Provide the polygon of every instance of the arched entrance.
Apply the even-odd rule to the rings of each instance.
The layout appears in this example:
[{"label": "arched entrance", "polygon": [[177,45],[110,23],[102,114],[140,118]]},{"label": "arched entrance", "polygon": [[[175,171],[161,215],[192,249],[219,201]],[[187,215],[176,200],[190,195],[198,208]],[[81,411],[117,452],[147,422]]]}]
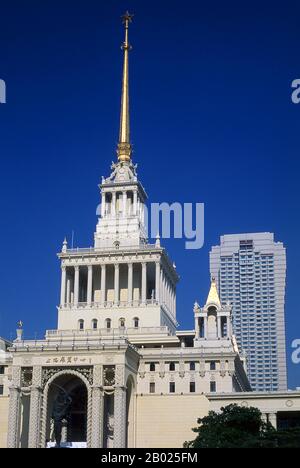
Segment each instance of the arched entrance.
[{"label": "arched entrance", "polygon": [[[61,373],[50,380],[47,386],[44,397],[47,402],[47,408],[44,416],[45,420],[44,437],[45,445],[49,442],[54,442],[57,436],[57,432],[61,434],[61,443],[74,442],[87,442],[88,438],[88,417],[89,397],[87,384],[81,376],[76,373]],[[56,423],[61,420],[61,427]]]}]

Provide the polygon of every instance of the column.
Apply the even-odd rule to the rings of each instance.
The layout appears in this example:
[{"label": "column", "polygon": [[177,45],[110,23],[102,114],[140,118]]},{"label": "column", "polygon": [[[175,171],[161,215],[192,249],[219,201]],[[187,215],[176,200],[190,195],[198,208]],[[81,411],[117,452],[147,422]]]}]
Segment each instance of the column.
[{"label": "column", "polygon": [[166,278],[166,302],[168,310],[169,312],[170,310],[170,287],[169,280],[170,279]]},{"label": "column", "polygon": [[102,193],[101,210],[101,218],[104,218],[105,217],[106,207],[106,195],[103,191]]},{"label": "column", "polygon": [[137,212],[137,193],[136,189],[133,193],[133,216],[136,216]]},{"label": "column", "polygon": [[146,291],[147,285],[147,265],[144,261],[142,264],[142,295],[141,293],[142,304],[145,304],[146,302],[146,297],[147,289]]},{"label": "column", "polygon": [[122,216],[123,218],[126,217],[127,208],[126,204],[127,206],[127,192],[125,191],[123,191],[122,196]]},{"label": "column", "polygon": [[218,338],[222,338],[221,329],[221,316],[217,316],[217,336]]},{"label": "column", "polygon": [[117,306],[119,303],[119,264],[115,264],[114,266],[115,270],[114,279],[114,301]]},{"label": "column", "polygon": [[160,301],[162,305],[164,302],[164,281],[163,270],[161,267],[160,276]]},{"label": "column", "polygon": [[199,327],[200,329],[199,318],[197,317],[195,317],[195,338],[198,339],[199,339],[200,335],[200,332]]},{"label": "column", "polygon": [[111,210],[112,216],[116,216],[116,192],[112,192],[112,203]]},{"label": "column", "polygon": [[70,304],[71,300],[71,278],[69,277],[67,277],[67,292],[66,303],[69,304]]},{"label": "column", "polygon": [[103,431],[104,397],[103,390],[101,386],[93,386],[92,391],[92,406],[91,437],[91,448],[103,448]]},{"label": "column", "polygon": [[207,328],[208,322],[207,324],[208,320],[207,316],[204,316],[204,338],[207,339],[207,329],[208,327]]},{"label": "column", "polygon": [[93,280],[93,267],[94,266],[90,265],[88,267],[88,274],[87,291],[87,301],[88,305],[90,305],[92,304],[92,300]]},{"label": "column", "polygon": [[145,215],[144,217],[145,210],[145,206],[143,202],[141,204],[141,211],[140,218],[143,223],[144,221],[144,219]]},{"label": "column", "polygon": [[156,262],[156,271],[155,288],[155,298],[158,303],[160,302],[160,279],[161,271],[160,262]]},{"label": "column", "polygon": [[128,265],[128,294],[127,298],[128,300],[128,304],[130,305],[132,304],[133,296],[133,265],[134,264],[130,263]]},{"label": "column", "polygon": [[39,448],[40,438],[40,425],[41,417],[40,413],[41,407],[41,388],[34,385],[31,389],[30,402],[30,416],[29,431],[28,448]]},{"label": "column", "polygon": [[103,365],[96,364],[93,369],[93,376],[92,399],[91,429],[91,439],[90,443],[92,448],[103,448],[103,433],[104,411],[104,396],[102,384],[103,384]]},{"label": "column", "polygon": [[227,321],[227,337],[230,337],[231,335],[231,323],[230,318],[228,315],[226,319]]},{"label": "column", "polygon": [[79,266],[75,266],[75,272],[74,289],[74,304],[75,306],[78,305],[79,299]]},{"label": "column", "polygon": [[102,265],[101,266],[101,305],[104,306],[106,301],[106,265],[104,264]]},{"label": "column", "polygon": [[174,316],[176,316],[176,287],[174,284]]},{"label": "column", "polygon": [[114,399],[114,448],[125,448],[126,446],[126,403],[126,388],[121,386],[115,388]]},{"label": "column", "polygon": [[172,315],[175,315],[174,306],[174,287],[172,283],[171,288],[171,309]]},{"label": "column", "polygon": [[66,267],[64,266],[62,266],[61,287],[61,297],[60,302],[61,306],[64,306],[66,302]]},{"label": "column", "polygon": [[277,414],[275,413],[270,413],[268,419],[270,423],[271,423],[275,430],[276,428],[277,430]]},{"label": "column", "polygon": [[9,408],[8,431],[8,435],[7,444],[8,448],[19,448],[19,441],[20,419],[20,395],[21,395],[19,387],[12,386],[10,387]]}]

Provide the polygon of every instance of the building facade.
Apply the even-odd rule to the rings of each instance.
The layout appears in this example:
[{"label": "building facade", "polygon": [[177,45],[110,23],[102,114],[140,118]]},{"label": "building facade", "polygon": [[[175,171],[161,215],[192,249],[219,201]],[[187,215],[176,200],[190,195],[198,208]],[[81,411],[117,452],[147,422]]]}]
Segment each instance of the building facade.
[{"label": "building facade", "polygon": [[286,252],[282,243],[274,241],[274,235],[270,233],[255,233],[251,234],[226,235],[221,237],[219,246],[213,247],[210,253],[210,271],[212,276],[216,278],[220,294],[221,301],[232,304],[233,312],[233,326],[239,347],[247,353],[248,375],[253,390],[260,391],[285,391],[287,387],[285,323]]}]

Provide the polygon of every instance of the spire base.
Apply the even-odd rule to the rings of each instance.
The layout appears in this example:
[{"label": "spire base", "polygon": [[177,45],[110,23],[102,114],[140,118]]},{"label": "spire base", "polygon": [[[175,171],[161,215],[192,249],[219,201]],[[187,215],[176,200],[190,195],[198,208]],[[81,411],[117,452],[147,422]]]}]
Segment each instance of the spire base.
[{"label": "spire base", "polygon": [[118,156],[118,160],[121,162],[128,162],[131,160],[132,148],[130,143],[125,143],[119,143],[118,146],[117,152]]}]

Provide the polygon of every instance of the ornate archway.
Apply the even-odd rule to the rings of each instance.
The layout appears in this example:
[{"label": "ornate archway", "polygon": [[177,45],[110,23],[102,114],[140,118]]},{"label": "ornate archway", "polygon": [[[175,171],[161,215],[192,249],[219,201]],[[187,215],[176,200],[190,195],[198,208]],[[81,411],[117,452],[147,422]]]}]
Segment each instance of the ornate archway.
[{"label": "ornate archway", "polygon": [[41,443],[41,447],[46,447],[47,442],[53,439],[53,427],[51,427],[51,421],[55,400],[61,391],[68,395],[70,399],[70,406],[68,418],[62,431],[63,441],[82,442],[86,442],[90,448],[91,432],[92,401],[91,396],[91,384],[86,376],[82,373],[76,370],[70,369],[55,371],[45,385],[43,393],[42,420]]}]

